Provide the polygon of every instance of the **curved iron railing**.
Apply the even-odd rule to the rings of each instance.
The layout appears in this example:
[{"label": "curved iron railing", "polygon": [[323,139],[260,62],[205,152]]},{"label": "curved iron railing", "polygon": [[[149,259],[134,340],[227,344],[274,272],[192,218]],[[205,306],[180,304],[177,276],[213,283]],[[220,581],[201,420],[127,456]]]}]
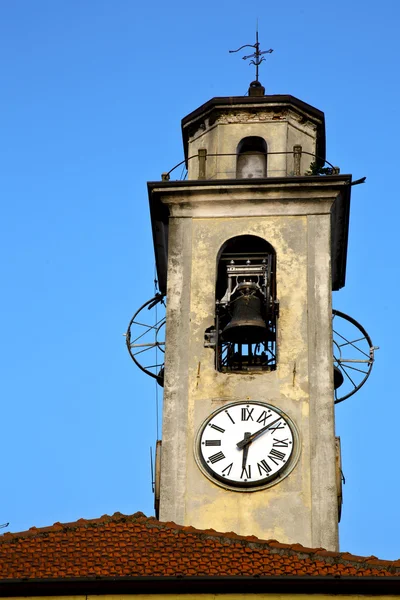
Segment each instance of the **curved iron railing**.
[{"label": "curved iron railing", "polygon": [[[340,170],[337,166],[335,166],[327,160],[313,153],[305,151],[301,149],[294,149],[291,151],[279,151],[263,153],[259,152],[250,152],[246,153],[246,156],[256,155],[257,156],[263,155],[267,157],[274,155],[291,155],[295,158],[299,156],[298,161],[300,161],[303,154],[314,158],[314,160],[311,164],[311,172],[306,175],[326,175],[339,174]],[[199,161],[199,172],[203,171],[204,176],[199,176],[199,179],[206,179],[205,172],[205,163],[208,158],[219,157],[236,157],[238,153],[208,153],[204,150],[200,152],[182,160],[168,171],[162,174],[162,180],[168,181],[172,172],[176,169],[192,160],[197,158]],[[299,165],[297,169],[298,172],[288,176],[300,175],[300,162],[298,162]],[[322,165],[328,165],[328,167],[322,166],[317,166],[318,163]]]}]

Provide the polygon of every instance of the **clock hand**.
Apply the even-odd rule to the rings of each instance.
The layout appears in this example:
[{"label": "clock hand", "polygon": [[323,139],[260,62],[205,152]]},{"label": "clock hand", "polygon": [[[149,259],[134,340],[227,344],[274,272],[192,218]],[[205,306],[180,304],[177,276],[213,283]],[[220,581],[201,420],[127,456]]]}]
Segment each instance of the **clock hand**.
[{"label": "clock hand", "polygon": [[243,448],[249,444],[260,435],[264,432],[268,430],[271,426],[278,422],[283,417],[279,417],[269,424],[265,426],[248,437],[246,437],[246,433],[244,439],[237,443],[237,447],[240,449]]},{"label": "clock hand", "polygon": [[[248,444],[246,444],[243,449],[242,466],[242,470],[246,468],[247,459],[248,453],[250,443]],[[244,435],[244,439],[247,440],[251,435],[251,433],[250,432],[246,432]]]}]

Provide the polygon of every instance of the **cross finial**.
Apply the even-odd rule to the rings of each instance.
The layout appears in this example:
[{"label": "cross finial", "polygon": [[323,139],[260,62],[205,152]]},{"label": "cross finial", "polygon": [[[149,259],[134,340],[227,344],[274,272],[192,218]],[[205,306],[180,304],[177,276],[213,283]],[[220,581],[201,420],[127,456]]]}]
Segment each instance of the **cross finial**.
[{"label": "cross finial", "polygon": [[258,24],[257,22],[256,33],[256,41],[254,45],[247,44],[242,46],[236,50],[229,50],[230,53],[235,53],[247,47],[254,48],[255,52],[250,55],[242,56],[243,60],[247,60],[251,59],[249,64],[255,65],[256,69],[256,75],[255,82],[258,86],[259,82],[259,67],[262,62],[265,61],[265,57],[262,55],[268,54],[273,52],[273,48],[266,51],[260,51],[260,45],[258,37]]}]

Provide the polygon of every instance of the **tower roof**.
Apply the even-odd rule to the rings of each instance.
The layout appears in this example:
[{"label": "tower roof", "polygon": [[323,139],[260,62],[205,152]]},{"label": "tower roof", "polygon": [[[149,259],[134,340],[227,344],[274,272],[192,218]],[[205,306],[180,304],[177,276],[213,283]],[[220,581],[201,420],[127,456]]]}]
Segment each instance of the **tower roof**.
[{"label": "tower roof", "polygon": [[21,533],[6,533],[0,537],[0,596],[53,593],[66,594],[76,590],[100,593],[126,590],[155,590],[162,581],[164,594],[169,589],[187,590],[191,581],[198,589],[199,583],[213,580],[213,590],[218,589],[218,582],[233,583],[236,590],[246,581],[246,590],[271,591],[271,584],[275,591],[296,582],[297,586],[323,586],[328,583],[332,587],[342,581],[340,592],[351,589],[351,582],[363,589],[360,578],[365,578],[366,590],[372,590],[373,581],[379,582],[380,593],[385,593],[384,578],[390,581],[400,589],[400,560],[392,561],[379,560],[375,557],[363,557],[317,549],[306,548],[298,544],[291,545],[228,533],[197,529],[159,521],[139,513],[129,516],[116,514],[91,520],[81,519],[72,523],[55,523],[52,527],[33,528]]}]

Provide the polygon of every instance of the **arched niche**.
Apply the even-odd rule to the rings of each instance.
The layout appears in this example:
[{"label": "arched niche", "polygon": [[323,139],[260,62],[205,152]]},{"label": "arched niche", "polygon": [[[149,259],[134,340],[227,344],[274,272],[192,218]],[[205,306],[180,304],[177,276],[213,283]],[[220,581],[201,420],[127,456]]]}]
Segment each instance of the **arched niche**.
[{"label": "arched niche", "polygon": [[238,179],[257,178],[263,178],[267,177],[267,155],[268,151],[266,142],[263,138],[256,136],[250,136],[242,139],[237,146],[237,155],[236,176]]}]

